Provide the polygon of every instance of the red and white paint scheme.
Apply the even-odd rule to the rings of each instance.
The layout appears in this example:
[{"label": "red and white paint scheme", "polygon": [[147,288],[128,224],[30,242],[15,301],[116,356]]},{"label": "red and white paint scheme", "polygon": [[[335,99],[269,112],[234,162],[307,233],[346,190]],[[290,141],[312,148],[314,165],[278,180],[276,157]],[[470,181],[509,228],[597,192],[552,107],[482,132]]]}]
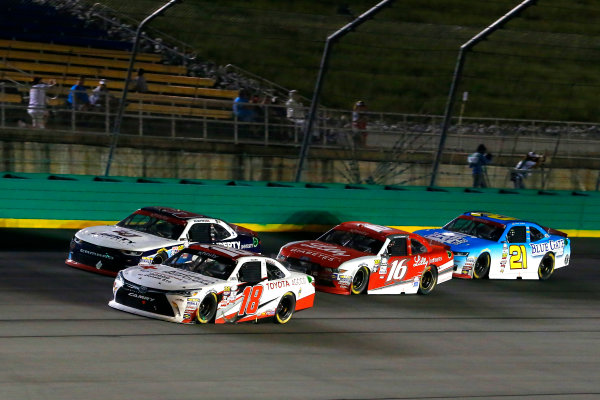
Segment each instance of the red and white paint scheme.
[{"label": "red and white paint scheme", "polygon": [[447,246],[431,242],[419,235],[388,227],[362,222],[345,222],[335,227],[316,240],[289,243],[281,248],[277,260],[288,263],[291,268],[311,274],[316,280],[316,288],[320,291],[341,294],[410,294],[414,293],[429,294],[437,284],[452,279],[453,255]]},{"label": "red and white paint scheme", "polygon": [[288,270],[278,261],[249,251],[221,246],[196,244],[184,249],[159,265],[143,264],[120,271],[113,284],[113,299],[108,303],[112,308],[148,317],[179,323],[235,323],[270,318],[281,324],[288,322],[295,311],[313,307],[315,293],[314,278],[305,274]]}]

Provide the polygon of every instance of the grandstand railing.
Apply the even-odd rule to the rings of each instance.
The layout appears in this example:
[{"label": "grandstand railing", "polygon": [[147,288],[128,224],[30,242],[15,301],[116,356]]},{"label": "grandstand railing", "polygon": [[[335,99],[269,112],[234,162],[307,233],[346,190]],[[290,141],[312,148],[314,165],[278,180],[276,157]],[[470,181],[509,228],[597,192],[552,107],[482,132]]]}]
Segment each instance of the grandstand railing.
[{"label": "grandstand railing", "polygon": [[[419,165],[430,164],[438,144],[442,120],[442,115],[424,115],[372,112],[367,113],[369,119],[365,142],[361,141],[361,133],[352,127],[350,110],[321,109],[312,134],[312,147],[330,150],[330,157],[347,160],[350,181],[381,181],[399,174],[398,165]],[[494,156],[494,170],[489,180],[511,187],[510,171],[521,157],[529,151],[544,153],[550,159],[568,159],[572,165],[598,165],[600,161],[600,124],[595,123],[463,117],[461,123],[451,126],[446,146],[445,156],[450,164],[466,165],[466,156],[474,151],[479,143],[484,143]],[[132,107],[125,114],[121,129],[123,135],[182,139],[264,146],[301,147],[304,125],[287,119],[285,106],[280,104],[248,104],[259,118],[252,122],[241,122],[231,113],[233,102],[220,99],[218,109],[209,100],[203,103],[199,100],[194,106],[176,105],[150,108]],[[58,107],[49,107],[50,113],[47,129],[110,135],[115,116],[115,105],[107,103],[86,111],[63,108],[62,101]],[[0,128],[30,129],[30,118],[27,112],[27,94],[7,93],[8,86],[0,84]],[[364,161],[376,163],[378,168],[367,177],[361,175],[357,164]],[[552,188],[546,177],[552,172],[552,162],[547,162],[539,184],[539,189]],[[469,168],[463,168],[458,172],[442,172],[442,174],[470,174]],[[147,104],[142,100],[132,100],[131,105]],[[420,179],[414,176],[409,179],[403,178],[402,183]],[[411,171],[411,166],[400,169],[406,174]]]}]

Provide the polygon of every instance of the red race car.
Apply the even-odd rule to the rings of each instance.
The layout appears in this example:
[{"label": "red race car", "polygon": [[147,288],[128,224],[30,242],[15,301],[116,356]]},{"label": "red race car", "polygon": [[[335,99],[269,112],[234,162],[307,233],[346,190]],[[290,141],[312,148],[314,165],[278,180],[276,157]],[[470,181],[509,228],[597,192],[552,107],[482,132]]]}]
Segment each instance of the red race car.
[{"label": "red race car", "polygon": [[341,294],[407,294],[412,293],[429,294],[437,284],[452,279],[453,263],[453,255],[448,246],[428,240],[418,235],[389,227],[371,224],[366,222],[345,222],[335,227],[316,240],[292,242],[285,245],[280,249],[277,259],[288,263],[290,268],[312,275],[316,280],[316,288],[320,291]]}]

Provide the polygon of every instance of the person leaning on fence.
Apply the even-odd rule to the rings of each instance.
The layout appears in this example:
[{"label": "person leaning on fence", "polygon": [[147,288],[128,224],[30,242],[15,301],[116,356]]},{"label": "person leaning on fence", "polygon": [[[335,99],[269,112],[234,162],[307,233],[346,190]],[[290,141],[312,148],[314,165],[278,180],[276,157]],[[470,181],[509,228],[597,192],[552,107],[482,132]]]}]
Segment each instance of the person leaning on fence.
[{"label": "person leaning on fence", "polygon": [[533,152],[528,152],[526,156],[518,162],[514,169],[511,173],[511,181],[513,181],[515,188],[520,189],[525,188],[524,179],[531,175],[531,170],[543,164],[545,160],[545,156],[542,154],[538,154],[532,151]]},{"label": "person leaning on fence", "polygon": [[355,137],[356,142],[362,146],[366,146],[367,134],[367,126],[368,118],[366,113],[367,109],[365,102],[361,100],[355,103],[353,107],[352,118],[352,126]]},{"label": "person leaning on fence", "polygon": [[89,98],[91,105],[97,108],[102,109],[110,108],[111,103],[113,98],[106,85],[106,80],[103,79],[99,81],[98,86],[92,90],[92,94]]},{"label": "person leaning on fence", "polygon": [[130,91],[142,93],[148,92],[148,87],[145,76],[145,71],[143,68],[139,68],[136,77],[134,77],[131,81],[129,88]]},{"label": "person leaning on fence", "polygon": [[47,91],[55,85],[57,81],[51,80],[46,83],[39,77],[34,77],[32,83],[29,93],[29,98],[28,113],[32,119],[32,127],[35,128],[45,129],[46,123],[48,117],[47,102]]},{"label": "person leaning on fence", "polygon": [[75,85],[70,88],[69,94],[67,100],[67,106],[75,110],[85,110],[89,109],[90,105],[89,97],[87,91],[88,89],[85,85],[85,77],[80,77]]},{"label": "person leaning on fence", "polygon": [[467,159],[469,166],[472,170],[473,180],[473,187],[478,188],[478,187],[485,188],[487,187],[486,170],[486,165],[490,164],[492,160],[492,154],[487,153],[487,149],[485,145],[480,144],[477,148],[475,153],[470,154]]}]

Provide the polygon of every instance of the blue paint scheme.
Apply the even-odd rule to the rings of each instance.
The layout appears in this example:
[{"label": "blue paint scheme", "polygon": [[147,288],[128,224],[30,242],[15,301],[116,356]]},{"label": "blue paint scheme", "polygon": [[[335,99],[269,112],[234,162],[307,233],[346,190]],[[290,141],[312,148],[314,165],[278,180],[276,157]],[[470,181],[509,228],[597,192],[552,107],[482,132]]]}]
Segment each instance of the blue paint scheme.
[{"label": "blue paint scheme", "polygon": [[453,277],[462,278],[480,278],[472,273],[477,259],[484,254],[489,254],[490,260],[489,278],[498,279],[539,279],[543,274],[538,270],[544,257],[554,258],[554,269],[563,267],[569,264],[571,251],[570,241],[564,233],[544,227],[536,223],[496,214],[472,211],[462,214],[440,229],[427,229],[414,232],[429,239],[449,245],[454,255],[455,264]]}]

